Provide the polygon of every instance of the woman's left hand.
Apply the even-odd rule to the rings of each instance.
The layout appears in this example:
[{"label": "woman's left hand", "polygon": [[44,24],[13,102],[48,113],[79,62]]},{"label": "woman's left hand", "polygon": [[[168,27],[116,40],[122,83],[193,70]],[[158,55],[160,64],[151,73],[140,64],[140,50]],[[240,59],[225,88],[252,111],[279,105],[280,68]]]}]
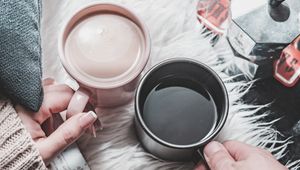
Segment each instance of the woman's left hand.
[{"label": "woman's left hand", "polygon": [[78,139],[97,119],[97,115],[92,111],[76,114],[67,120],[55,130],[56,125],[58,121],[61,122],[59,112],[66,110],[67,107],[73,94],[73,90],[66,85],[56,84],[52,81],[46,80],[48,81],[44,81],[43,90],[44,88],[44,100],[40,109],[38,112],[32,112],[25,109],[19,105],[16,106],[16,110],[18,113],[23,123],[30,134],[38,149],[46,165],[59,153],[72,143]]}]

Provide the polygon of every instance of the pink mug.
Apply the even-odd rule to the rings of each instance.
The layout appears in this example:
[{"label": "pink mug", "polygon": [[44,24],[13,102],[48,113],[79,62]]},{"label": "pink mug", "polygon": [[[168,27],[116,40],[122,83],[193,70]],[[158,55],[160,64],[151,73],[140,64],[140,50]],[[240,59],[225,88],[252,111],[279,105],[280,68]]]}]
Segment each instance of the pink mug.
[{"label": "pink mug", "polygon": [[[83,111],[87,103],[90,102],[95,107],[113,107],[122,105],[127,103],[133,99],[135,89],[141,73],[146,65],[150,54],[150,40],[149,33],[145,25],[138,16],[126,7],[117,4],[107,3],[92,3],[80,9],[69,19],[67,21],[61,32],[58,44],[59,55],[63,66],[70,76],[77,81],[80,87],[75,93],[70,102],[68,109],[68,113],[76,114]],[[100,14],[98,15],[106,14],[124,17],[134,23],[140,31],[138,35],[142,35],[139,54],[134,61],[128,70],[125,70],[122,74],[112,78],[110,77],[91,78],[84,73],[78,71],[66,56],[66,44],[68,37],[77,24],[93,14]],[[95,67],[98,61],[94,62],[85,59],[81,59],[87,67]],[[99,70],[102,70],[109,71],[110,67],[106,67],[102,64],[103,68],[99,67]],[[115,44],[112,42],[106,47],[110,48]],[[126,57],[121,62],[127,62]],[[101,71],[98,74],[102,75]],[[99,54],[96,55],[101,55],[101,51]],[[117,29],[123,29],[121,27]]]}]

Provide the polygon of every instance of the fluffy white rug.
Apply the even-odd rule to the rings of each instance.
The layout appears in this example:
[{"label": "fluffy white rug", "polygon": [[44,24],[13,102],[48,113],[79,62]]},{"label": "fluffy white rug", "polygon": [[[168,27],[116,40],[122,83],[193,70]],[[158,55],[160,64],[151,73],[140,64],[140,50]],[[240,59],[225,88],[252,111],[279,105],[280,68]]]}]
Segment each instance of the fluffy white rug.
[{"label": "fluffy white rug", "polygon": [[[240,99],[247,91],[251,86],[252,82],[235,82],[231,81],[233,77],[230,77],[225,74],[226,70],[233,69],[238,74],[247,74],[251,75],[247,64],[243,64],[241,60],[234,58],[225,40],[221,39],[219,43],[213,48],[209,43],[209,38],[204,38],[202,31],[202,27],[198,22],[196,18],[196,8],[197,0],[111,0],[110,2],[116,2],[125,4],[133,9],[145,21],[150,31],[152,42],[151,65],[168,58],[179,57],[189,57],[200,61],[212,67],[222,78],[225,82],[230,98],[230,111],[227,123],[217,139],[221,141],[233,139],[241,141],[257,146],[268,149],[278,158],[283,156],[289,143],[289,139],[282,141],[278,139],[279,132],[271,128],[273,122],[264,122],[260,121],[267,113],[254,116],[259,110],[269,105],[256,106],[244,104]],[[144,151],[136,138],[133,123],[134,112],[132,103],[126,106],[109,110],[100,110],[98,113],[104,123],[104,130],[97,133],[97,138],[92,138],[86,135],[81,138],[78,143],[91,169],[192,169],[193,165],[190,163],[165,162],[157,159]],[[42,34],[43,60],[44,77],[53,77],[60,82],[66,82],[68,78],[60,63],[57,51],[57,42],[58,32],[61,28],[63,22],[77,8],[93,0],[43,0]],[[286,166],[297,168],[294,163],[290,163]],[[234,67],[237,62],[239,67]]]}]

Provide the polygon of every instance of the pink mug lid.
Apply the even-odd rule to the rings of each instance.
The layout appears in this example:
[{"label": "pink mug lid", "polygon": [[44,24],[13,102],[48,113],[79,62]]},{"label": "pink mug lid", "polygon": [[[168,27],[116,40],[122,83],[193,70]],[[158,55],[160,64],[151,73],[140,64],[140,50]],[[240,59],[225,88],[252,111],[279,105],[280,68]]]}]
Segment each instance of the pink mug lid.
[{"label": "pink mug lid", "polygon": [[[81,84],[89,87],[105,89],[119,87],[128,83],[137,77],[141,73],[147,62],[150,54],[150,37],[147,29],[144,23],[128,8],[120,5],[109,3],[93,3],[79,9],[67,22],[63,28],[59,38],[59,54],[62,63],[67,72],[76,80]],[[82,24],[93,24],[99,25],[106,20],[112,20],[106,24],[113,24],[113,19],[118,19],[121,21],[119,29],[126,28],[126,23],[129,24],[127,29],[132,30],[136,29],[137,37],[140,43],[139,48],[131,45],[131,46],[123,42],[124,40],[115,44],[120,46],[123,43],[125,47],[118,50],[113,48],[114,43],[103,44],[103,43],[97,43],[94,47],[90,47],[93,42],[81,43],[80,46],[74,46],[74,43],[69,46],[69,43],[74,41],[68,41],[68,36],[77,31],[77,25]],[[102,59],[107,57],[102,55],[97,62],[97,57],[92,58],[87,54],[84,53],[89,51],[88,48],[97,48],[97,44],[101,47],[100,49],[104,50],[108,49],[109,53],[108,58],[114,58],[119,60],[116,64],[110,63],[105,66],[105,60]],[[114,56],[114,54],[121,54],[119,53],[132,54],[125,48],[134,48],[137,52],[135,57],[119,56]],[[76,54],[83,58],[78,60],[78,62],[73,62],[75,59],[70,60],[69,57]],[[94,16],[98,17],[96,21],[88,20],[89,18]],[[123,35],[129,40],[134,34],[130,35]],[[80,54],[77,54],[78,48],[82,49]],[[90,37],[92,41],[97,42],[97,37],[93,41],[93,37]],[[83,34],[88,37],[88,31]],[[99,55],[99,48],[95,56]],[[118,29],[113,29],[112,32],[115,31]],[[65,48],[67,43],[69,47]],[[68,48],[70,47],[76,47],[76,49],[72,48]],[[123,34],[119,32],[119,36]],[[125,64],[126,67],[122,68]],[[132,22],[125,21],[127,20]]]}]

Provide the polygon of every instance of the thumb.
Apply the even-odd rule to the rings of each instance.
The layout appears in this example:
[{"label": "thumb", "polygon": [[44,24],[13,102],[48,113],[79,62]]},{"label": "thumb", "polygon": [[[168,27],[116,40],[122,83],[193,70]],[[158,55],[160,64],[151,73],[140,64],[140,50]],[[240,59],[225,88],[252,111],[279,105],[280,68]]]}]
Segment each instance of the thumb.
[{"label": "thumb", "polygon": [[235,162],[234,160],[223,145],[222,144],[218,142],[213,141],[206,146],[205,145],[204,151],[204,155],[209,167],[210,167],[211,170],[224,170],[222,169],[231,170],[235,168],[233,166]]},{"label": "thumb", "polygon": [[37,141],[37,146],[39,150],[42,157],[46,164],[50,162],[52,158],[53,158],[59,153],[65,149],[68,146],[78,139],[87,128],[92,125],[97,118],[97,116],[94,111],[90,111],[86,113],[80,113],[73,116],[67,120],[60,126],[48,137]]}]

